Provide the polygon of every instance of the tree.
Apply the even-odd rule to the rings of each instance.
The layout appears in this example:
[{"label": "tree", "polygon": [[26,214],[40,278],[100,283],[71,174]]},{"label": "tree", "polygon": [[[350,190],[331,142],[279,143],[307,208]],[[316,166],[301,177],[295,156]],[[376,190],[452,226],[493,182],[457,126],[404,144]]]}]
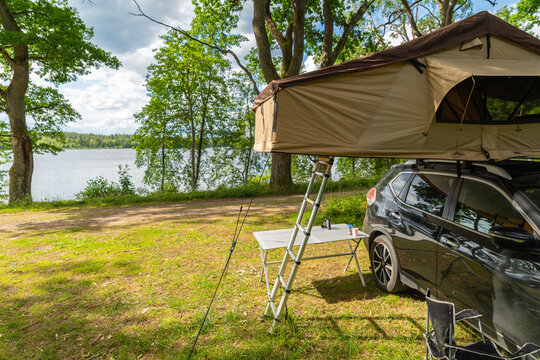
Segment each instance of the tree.
[{"label": "tree", "polygon": [[472,7],[472,0],[418,0],[414,1],[402,0],[400,2],[390,1],[386,1],[382,7],[382,13],[386,15],[388,20],[385,25],[390,27],[393,37],[399,37],[404,41],[408,41],[450,24],[456,20],[471,15]]},{"label": "tree", "polygon": [[540,0],[522,0],[515,6],[505,6],[497,11],[497,16],[517,27],[534,35],[535,27],[540,26]]},{"label": "tree", "polygon": [[148,104],[144,106],[141,112],[135,114],[135,118],[141,125],[136,131],[133,138],[138,143],[136,149],[136,163],[137,167],[146,166],[143,182],[153,188],[162,191],[169,189],[176,189],[180,181],[180,165],[183,160],[183,147],[178,144],[182,140],[181,128],[176,126],[177,120],[174,113],[170,111],[165,99],[164,99],[152,91],[152,84],[148,83],[147,87],[152,97]]},{"label": "tree", "polygon": [[[177,178],[193,191],[197,190],[204,165],[202,161],[205,147],[209,146],[209,135],[212,131],[217,120],[224,119],[228,106],[228,95],[225,77],[230,65],[217,51],[174,31],[169,31],[163,38],[165,45],[156,51],[155,64],[150,65],[147,80],[147,86],[151,98],[150,102],[137,117],[143,125],[138,131],[141,136],[137,154],[141,154],[143,149],[154,151],[156,142],[161,145],[162,178],[165,178],[165,147],[176,149],[188,149],[188,166],[182,166],[182,170],[185,176]],[[181,166],[183,159],[177,156],[176,166]],[[144,140],[145,137],[162,139],[160,140]]]},{"label": "tree", "polygon": [[[9,202],[13,203],[31,197],[31,185],[33,169],[33,156],[34,148],[41,137],[46,134],[52,137],[61,135],[60,127],[63,123],[77,119],[79,115],[74,111],[56,89],[48,87],[41,87],[31,83],[29,74],[33,73],[45,80],[55,84],[60,84],[75,80],[77,75],[86,74],[89,68],[104,65],[117,69],[120,65],[117,59],[90,42],[93,34],[92,29],[85,26],[75,10],[67,5],[66,0],[0,0],[0,23],[2,27],[0,34],[1,71],[0,76],[0,109],[8,115],[10,134],[2,134],[10,138],[13,159],[13,163],[10,169]],[[29,130],[26,120],[28,114],[35,122],[35,126]],[[56,150],[44,146],[43,150]]]},{"label": "tree", "polygon": [[255,117],[252,108],[254,93],[245,75],[241,73],[235,73],[228,79],[229,107],[225,119],[220,119],[212,135],[212,154],[209,160],[212,164],[216,164],[222,171],[213,171],[207,179],[208,184],[214,186],[245,184],[262,171],[264,158],[261,154],[254,154],[253,150],[255,125]]}]

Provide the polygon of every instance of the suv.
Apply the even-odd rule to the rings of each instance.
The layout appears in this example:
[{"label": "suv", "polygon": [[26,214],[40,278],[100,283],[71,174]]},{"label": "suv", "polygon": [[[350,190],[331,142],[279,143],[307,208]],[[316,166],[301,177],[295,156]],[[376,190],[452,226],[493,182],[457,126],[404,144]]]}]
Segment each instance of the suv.
[{"label": "suv", "polygon": [[482,314],[482,326],[486,335],[507,350],[512,351],[526,342],[540,343],[540,161],[513,160],[496,163],[449,161],[415,161],[394,166],[367,195],[368,204],[363,230],[371,237],[365,242],[370,258],[372,271],[377,285],[387,292],[397,292],[410,287],[425,293],[428,287],[436,298],[452,302],[459,308],[474,308]]}]

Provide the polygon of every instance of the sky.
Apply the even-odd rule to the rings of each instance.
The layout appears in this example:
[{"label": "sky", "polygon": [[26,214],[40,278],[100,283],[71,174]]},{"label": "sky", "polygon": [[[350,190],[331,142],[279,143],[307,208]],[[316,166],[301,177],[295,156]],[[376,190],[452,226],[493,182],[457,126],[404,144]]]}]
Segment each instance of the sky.
[{"label": "sky", "polygon": [[[69,4],[77,9],[80,16],[87,26],[93,27],[94,33],[93,42],[119,59],[123,66],[118,70],[103,68],[91,71],[88,75],[80,76],[75,82],[60,86],[59,90],[81,115],[83,119],[63,127],[65,131],[84,133],[109,134],[117,133],[132,134],[138,126],[132,115],[139,112],[149,99],[144,88],[146,69],[153,61],[153,50],[161,46],[159,36],[164,34],[167,29],[144,18],[130,15],[137,12],[135,4],[130,0],[69,0]],[[193,7],[190,0],[138,0],[142,9],[147,15],[171,25],[188,29],[193,15]],[[241,57],[246,54],[250,48],[256,46],[251,26],[252,3],[248,0],[241,15],[237,32],[249,38],[240,48],[232,49]],[[490,9],[489,2],[476,0],[474,12]],[[313,59],[306,59],[307,70],[314,69]],[[498,1],[497,7],[511,3],[511,1]],[[40,79],[32,79],[38,83]]]}]

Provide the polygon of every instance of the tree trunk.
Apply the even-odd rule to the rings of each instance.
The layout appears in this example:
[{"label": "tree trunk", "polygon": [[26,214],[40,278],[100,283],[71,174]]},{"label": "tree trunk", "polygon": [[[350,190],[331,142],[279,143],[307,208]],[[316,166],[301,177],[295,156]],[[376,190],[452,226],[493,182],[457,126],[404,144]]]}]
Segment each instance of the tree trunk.
[{"label": "tree trunk", "polygon": [[[12,68],[13,72],[12,78],[6,91],[2,89],[1,94],[6,102],[6,113],[9,119],[12,139],[13,164],[9,172],[10,176],[9,191],[9,204],[27,199],[31,199],[31,186],[33,170],[33,161],[32,142],[29,136],[26,123],[24,98],[28,87],[29,81],[28,46],[13,46],[13,59],[6,53],[2,54]],[[22,32],[13,15],[5,0],[0,0],[0,21],[5,30],[15,32]]]},{"label": "tree trunk", "polygon": [[271,188],[275,190],[284,189],[290,188],[292,186],[291,167],[291,154],[279,153],[272,153],[272,163],[270,183]]},{"label": "tree trunk", "polygon": [[161,179],[160,191],[164,191],[164,186],[165,170],[166,172],[165,165],[165,145],[164,138],[162,139],[161,154],[161,164],[162,168]]}]

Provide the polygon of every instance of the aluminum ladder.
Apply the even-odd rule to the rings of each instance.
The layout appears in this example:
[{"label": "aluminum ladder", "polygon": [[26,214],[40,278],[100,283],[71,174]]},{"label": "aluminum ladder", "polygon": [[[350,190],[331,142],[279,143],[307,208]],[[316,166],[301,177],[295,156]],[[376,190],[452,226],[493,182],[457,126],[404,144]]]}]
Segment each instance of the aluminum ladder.
[{"label": "aluminum ladder", "polygon": [[[330,176],[330,172],[334,161],[333,157],[318,156],[312,172],[312,176],[300,209],[289,243],[287,247],[277,276],[271,292],[268,290],[268,303],[264,315],[269,316],[271,311],[274,316],[270,330],[272,332],[282,313],[286,306],[297,273],[306,247],[311,234],[310,234],[321,203],[325,187]],[[315,202],[309,198],[316,180],[322,176],[322,180]],[[313,209],[305,229],[301,224],[308,204],[312,205]],[[295,245],[295,240],[299,230],[303,232],[304,236],[302,241],[296,254],[292,251]],[[284,275],[289,261],[293,261],[293,267],[287,280]],[[279,289],[283,289],[281,299],[277,307],[275,301],[278,295]]]}]

